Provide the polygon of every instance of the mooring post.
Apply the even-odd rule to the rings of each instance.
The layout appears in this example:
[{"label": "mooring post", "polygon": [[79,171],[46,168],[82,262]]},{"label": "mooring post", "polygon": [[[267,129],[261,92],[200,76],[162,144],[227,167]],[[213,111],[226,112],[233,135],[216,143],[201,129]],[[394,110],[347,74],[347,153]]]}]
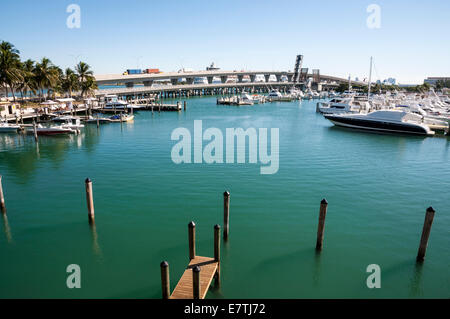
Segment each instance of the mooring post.
[{"label": "mooring post", "polygon": [[216,224],[214,227],[214,258],[215,260],[218,264],[216,273],[215,278],[215,284],[216,286],[220,286],[220,225]]},{"label": "mooring post", "polygon": [[2,214],[6,214],[6,209],[4,195],[2,185],[2,175],[0,175],[0,209],[2,213]]},{"label": "mooring post", "polygon": [[93,223],[95,221],[94,216],[94,204],[93,200],[92,181],[88,178],[86,178],[85,182],[86,190],[86,194],[88,213],[89,223]]},{"label": "mooring post", "polygon": [[196,255],[195,246],[195,224],[192,220],[188,225],[188,229],[189,245],[189,256],[190,260],[194,259]]},{"label": "mooring post", "polygon": [[200,268],[199,266],[195,266],[192,270],[193,274],[193,299],[199,299],[200,297]]},{"label": "mooring post", "polygon": [[229,211],[230,197],[230,193],[227,191],[226,190],[223,194],[224,198],[224,230],[223,234],[224,240],[228,240],[229,232]]},{"label": "mooring post", "polygon": [[97,128],[99,128],[99,116],[97,113],[97,119],[96,124],[97,122]]},{"label": "mooring post", "polygon": [[435,210],[430,206],[426,211],[425,219],[423,227],[421,239],[417,257],[416,260],[419,262],[423,261],[425,256],[429,237],[435,213]]},{"label": "mooring post", "polygon": [[317,236],[316,250],[320,251],[321,250],[322,250],[323,245],[324,233],[325,219],[327,210],[327,206],[328,204],[326,200],[327,199],[322,199],[320,205],[319,220]]},{"label": "mooring post", "polygon": [[187,103],[185,100],[184,102],[184,110],[185,112],[187,107]]},{"label": "mooring post", "polygon": [[35,141],[38,142],[37,127],[35,121],[33,121],[33,130]]},{"label": "mooring post", "polygon": [[163,261],[160,265],[161,271],[161,275],[162,295],[162,299],[169,299],[170,295],[170,280],[169,269],[169,265],[167,261]]}]

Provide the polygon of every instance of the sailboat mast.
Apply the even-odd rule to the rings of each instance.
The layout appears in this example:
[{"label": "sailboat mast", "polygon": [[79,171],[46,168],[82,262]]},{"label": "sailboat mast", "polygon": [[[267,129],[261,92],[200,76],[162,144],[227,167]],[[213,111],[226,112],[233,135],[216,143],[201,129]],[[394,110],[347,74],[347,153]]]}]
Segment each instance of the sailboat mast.
[{"label": "sailboat mast", "polygon": [[373,57],[371,57],[370,60],[370,67],[369,76],[368,91],[368,100],[370,99],[371,83],[372,67],[372,63]]}]

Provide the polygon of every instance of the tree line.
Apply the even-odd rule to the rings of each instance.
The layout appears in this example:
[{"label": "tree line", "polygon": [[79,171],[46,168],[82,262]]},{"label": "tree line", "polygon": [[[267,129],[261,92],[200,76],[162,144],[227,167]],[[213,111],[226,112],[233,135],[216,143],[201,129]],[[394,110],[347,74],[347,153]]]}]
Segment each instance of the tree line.
[{"label": "tree line", "polygon": [[16,93],[20,93],[22,100],[28,95],[29,97],[38,96],[41,102],[45,98],[57,93],[71,97],[75,92],[80,94],[82,98],[87,95],[91,94],[94,90],[98,88],[90,66],[84,62],[79,62],[74,69],[68,68],[63,71],[61,68],[53,64],[48,58],[44,57],[39,61],[34,61],[30,59],[23,61],[20,58],[20,51],[12,44],[3,40],[0,44],[0,86],[5,92],[5,96],[12,94],[15,103],[16,99]]},{"label": "tree line", "polygon": [[[420,93],[427,92],[431,89],[431,85],[427,83],[422,83],[424,84],[414,86],[400,87],[396,85],[388,85],[376,83],[371,86],[371,92],[376,93],[390,91],[400,91],[413,92]],[[366,93],[368,92],[368,85],[360,85],[352,84],[352,90],[361,92]],[[342,92],[348,90],[348,84],[342,82],[336,89],[337,92]],[[437,90],[445,86],[440,87],[436,86]]]}]

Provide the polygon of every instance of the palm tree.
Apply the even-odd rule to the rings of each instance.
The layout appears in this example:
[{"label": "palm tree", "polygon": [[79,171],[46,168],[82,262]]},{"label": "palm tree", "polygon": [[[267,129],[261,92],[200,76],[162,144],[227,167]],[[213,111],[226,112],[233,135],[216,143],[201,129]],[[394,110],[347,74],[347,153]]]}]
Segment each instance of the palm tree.
[{"label": "palm tree", "polygon": [[67,93],[68,93],[69,97],[72,97],[72,93],[73,91],[78,89],[79,87],[78,77],[76,73],[71,69],[67,68],[63,76],[62,81],[62,90]]},{"label": "palm tree", "polygon": [[76,66],[75,68],[78,78],[81,89],[81,97],[83,97],[85,93],[90,92],[96,89],[97,87],[95,80],[93,76],[93,71],[91,70],[89,65],[85,63],[80,61]]},{"label": "palm tree", "polygon": [[10,88],[15,102],[14,88],[19,82],[23,80],[21,69],[19,51],[10,43],[3,40],[0,44],[0,85],[5,86],[6,96],[8,95],[8,87]]},{"label": "palm tree", "polygon": [[45,88],[49,90],[57,86],[59,78],[59,68],[54,66],[49,59],[44,57],[39,64],[37,62],[34,72],[35,73],[37,86],[40,92],[41,100],[44,94],[43,92]]},{"label": "palm tree", "polygon": [[31,93],[36,94],[36,90],[37,88],[35,74],[33,73],[35,68],[35,63],[33,60],[29,59],[21,63],[21,68],[23,80],[19,83],[18,88],[21,92],[22,97],[22,101],[25,95],[26,96],[29,91],[31,97]]},{"label": "palm tree", "polygon": [[92,76],[90,77],[88,77],[85,81],[81,83],[81,89],[82,93],[81,96],[83,97],[85,93],[89,94],[94,92],[98,87],[94,77]]}]

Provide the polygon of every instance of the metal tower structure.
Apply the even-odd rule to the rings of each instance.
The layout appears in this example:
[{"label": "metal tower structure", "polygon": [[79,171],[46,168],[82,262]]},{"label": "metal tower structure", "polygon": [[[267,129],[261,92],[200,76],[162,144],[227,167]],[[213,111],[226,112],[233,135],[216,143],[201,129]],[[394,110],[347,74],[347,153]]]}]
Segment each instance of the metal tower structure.
[{"label": "metal tower structure", "polygon": [[299,78],[300,72],[299,72],[302,66],[303,59],[303,55],[297,55],[296,60],[295,66],[294,69],[294,75],[292,80],[294,85],[295,85],[299,82]]}]

